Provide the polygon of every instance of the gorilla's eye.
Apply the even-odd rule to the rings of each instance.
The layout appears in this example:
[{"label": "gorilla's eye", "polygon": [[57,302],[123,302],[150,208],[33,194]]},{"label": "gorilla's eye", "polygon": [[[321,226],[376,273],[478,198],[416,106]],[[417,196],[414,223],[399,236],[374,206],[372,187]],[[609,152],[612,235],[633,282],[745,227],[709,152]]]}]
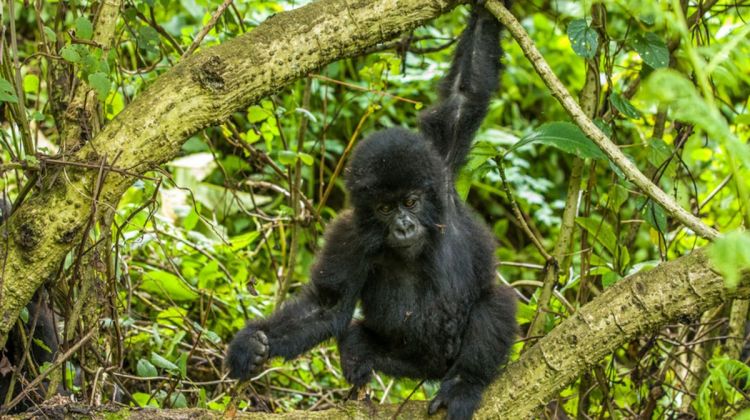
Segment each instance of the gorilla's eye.
[{"label": "gorilla's eye", "polygon": [[393,210],[393,206],[392,206],[388,204],[382,204],[377,207],[377,209],[378,211],[383,214],[387,214],[391,212]]},{"label": "gorilla's eye", "polygon": [[402,203],[408,208],[412,208],[416,203],[416,199],[413,197],[409,197]]}]

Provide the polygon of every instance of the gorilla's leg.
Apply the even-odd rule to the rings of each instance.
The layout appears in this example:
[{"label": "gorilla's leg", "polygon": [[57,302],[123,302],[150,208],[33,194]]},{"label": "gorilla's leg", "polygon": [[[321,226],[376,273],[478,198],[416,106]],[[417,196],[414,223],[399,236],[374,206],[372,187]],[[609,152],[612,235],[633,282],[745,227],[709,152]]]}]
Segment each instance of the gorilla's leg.
[{"label": "gorilla's leg", "polygon": [[371,378],[373,369],[397,377],[426,378],[425,371],[426,366],[422,359],[417,357],[409,358],[390,350],[379,340],[377,336],[359,323],[353,323],[338,340],[338,344],[343,372],[347,381],[355,387],[359,388],[368,383]]},{"label": "gorilla's leg", "polygon": [[468,324],[466,328],[458,357],[443,379],[440,390],[429,406],[429,413],[433,414],[441,407],[447,407],[447,418],[452,420],[463,419],[470,419],[481,401],[482,393],[497,375],[500,365],[507,360],[508,353],[514,341],[516,324],[515,317],[515,300],[510,289],[503,287],[494,287],[485,292],[472,308]]}]

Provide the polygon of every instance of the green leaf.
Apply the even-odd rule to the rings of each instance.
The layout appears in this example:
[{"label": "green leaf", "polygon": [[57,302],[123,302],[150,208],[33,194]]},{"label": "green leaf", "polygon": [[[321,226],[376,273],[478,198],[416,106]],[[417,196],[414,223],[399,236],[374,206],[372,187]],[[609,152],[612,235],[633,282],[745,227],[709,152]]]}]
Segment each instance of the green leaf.
[{"label": "green leaf", "polygon": [[619,184],[615,184],[610,188],[608,196],[609,196],[608,207],[614,212],[619,212],[624,203],[626,202],[629,196],[629,191],[625,188]]},{"label": "green leaf", "polygon": [[159,404],[157,400],[151,397],[150,394],[140,392],[132,393],[133,402],[134,401],[138,407],[147,407],[158,408]]},{"label": "green leaf", "polygon": [[187,408],[187,402],[186,398],[183,393],[179,392],[178,392],[171,394],[169,398],[170,406],[173,408]]},{"label": "green leaf", "polygon": [[146,378],[154,377],[158,376],[158,372],[154,365],[149,361],[144,359],[140,359],[137,363],[137,372],[138,376]]},{"label": "green leaf", "polygon": [[92,38],[93,32],[93,26],[91,22],[85,16],[81,16],[76,19],[75,24],[75,33],[77,38],[88,40]]},{"label": "green leaf", "polygon": [[710,247],[708,251],[710,257],[715,268],[723,275],[728,288],[735,288],[739,281],[741,271],[750,268],[750,232],[742,232],[734,231],[716,240]]},{"label": "green leaf", "polygon": [[42,339],[35,338],[34,337],[32,341],[33,341],[36,347],[38,347],[46,352],[50,354],[52,354],[52,350],[48,346]]},{"label": "green leaf", "polygon": [[24,92],[31,93],[36,93],[39,89],[39,79],[37,75],[31,73],[24,76],[23,81],[23,86]]},{"label": "green leaf", "polygon": [[183,282],[183,280],[171,273],[158,270],[150,271],[144,274],[144,281],[140,284],[140,289],[152,293],[177,301],[192,301],[198,299],[198,294]]},{"label": "green leaf", "polygon": [[631,42],[633,47],[639,54],[642,60],[651,67],[655,69],[665,67],[667,67],[669,63],[669,51],[666,44],[663,39],[654,33],[649,32],[644,34],[639,34],[634,37]]},{"label": "green leaf", "polygon": [[579,217],[575,219],[579,225],[588,231],[590,235],[594,238],[609,251],[612,255],[616,255],[617,241],[616,236],[613,229],[607,222],[597,218],[591,217]]},{"label": "green leaf", "polygon": [[298,156],[299,158],[303,163],[304,164],[308,166],[312,166],[314,162],[314,157],[306,153],[299,153]]},{"label": "green leaf", "polygon": [[167,359],[153,352],[151,354],[151,362],[157,367],[172,371],[177,371],[179,370],[178,366],[173,363]]},{"label": "green leaf", "polygon": [[106,73],[98,72],[88,76],[88,82],[91,87],[96,91],[99,100],[104,101],[107,97],[111,84],[111,82]]},{"label": "green leaf", "polygon": [[258,123],[264,121],[268,118],[273,115],[271,111],[264,109],[259,106],[255,105],[248,108],[247,116],[250,123]]},{"label": "green leaf", "polygon": [[66,45],[61,49],[60,54],[64,60],[72,63],[76,63],[80,61],[81,57],[77,50],[74,46],[70,45]]},{"label": "green leaf", "polygon": [[578,55],[584,58],[590,59],[595,56],[598,46],[599,39],[596,31],[589,26],[585,19],[577,19],[570,22],[568,26],[567,33],[574,51]]},{"label": "green leaf", "polygon": [[18,103],[18,99],[15,93],[15,89],[13,85],[8,81],[0,76],[0,102]]},{"label": "green leaf", "polygon": [[19,317],[22,321],[24,324],[28,324],[29,320],[29,312],[27,307],[23,307],[19,315]]},{"label": "green leaf", "polygon": [[583,158],[592,158],[602,160],[607,160],[606,155],[574,124],[567,122],[553,122],[544,124],[531,133],[520,140],[509,149],[508,153],[530,143],[540,143],[553,146],[567,153],[573,154]]},{"label": "green leaf", "polygon": [[629,118],[634,119],[640,118],[641,114],[639,110],[632,105],[628,100],[618,94],[614,92],[610,95],[609,101],[612,105],[623,115]]},{"label": "green leaf", "polygon": [[47,39],[47,41],[54,43],[57,39],[56,32],[47,26],[44,26],[44,32]]},{"label": "green leaf", "polygon": [[660,205],[656,204],[650,199],[648,203],[644,208],[642,212],[646,220],[653,228],[662,233],[666,232],[668,228],[667,215],[664,209]]},{"label": "green leaf", "polygon": [[295,163],[297,159],[297,155],[294,151],[284,150],[280,150],[278,158],[279,158],[279,162],[285,165],[290,165]]}]

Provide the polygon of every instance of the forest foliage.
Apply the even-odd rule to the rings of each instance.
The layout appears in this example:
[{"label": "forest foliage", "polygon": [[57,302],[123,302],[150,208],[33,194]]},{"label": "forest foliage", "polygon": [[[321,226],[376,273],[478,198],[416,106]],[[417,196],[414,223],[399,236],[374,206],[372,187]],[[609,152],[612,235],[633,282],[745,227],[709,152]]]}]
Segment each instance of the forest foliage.
[{"label": "forest foliage", "polygon": [[[226,122],[193,134],[183,145],[180,156],[144,175],[121,197],[109,226],[100,223],[88,233],[86,252],[72,251],[47,285],[67,348],[96,328],[100,333],[63,362],[59,379],[81,400],[102,403],[122,391],[124,405],[259,410],[325,409],[341,403],[349,388],[341,374],[335,343],[328,342],[292,362],[273,360],[239,396],[221,366],[226,344],[248,318],[265,316],[306,283],[326,225],[347,206],[342,169],[351,146],[376,129],[395,126],[416,127],[418,112],[436,99],[436,81],[447,71],[456,38],[464,27],[468,9],[460,7],[398,39],[322,68],[273,95],[236,112]],[[741,270],[750,268],[749,202],[750,136],[750,2],[746,0],[555,2],[534,1],[517,3],[511,8],[568,92],[588,103],[593,121],[647,177],[686,209],[723,235],[709,248],[712,261],[731,287],[737,284]],[[457,185],[460,194],[492,229],[497,239],[498,281],[513,287],[518,294],[521,332],[513,357],[607,288],[625,277],[710,245],[639,190],[571,120],[513,40],[505,36],[501,85]],[[303,6],[307,1],[128,0],[121,3],[111,46],[97,43],[97,9],[110,2],[13,0],[3,3],[0,37],[0,183],[3,201],[17,208],[38,186],[38,180],[78,145],[64,142],[67,125],[81,117],[65,114],[74,92],[83,88],[92,111],[78,137],[82,141],[92,137],[164,73],[192,53],[246,33],[276,13]],[[748,354],[743,351],[748,306],[729,304],[627,343],[562,391],[552,409],[581,417],[674,417],[681,413],[708,419],[735,415],[748,405]],[[377,375],[369,386],[373,401],[392,403],[433,397],[438,385]],[[87,283],[77,267],[82,263],[102,279],[95,304],[105,308],[99,320],[83,319],[74,308]],[[549,254],[570,233],[569,245],[558,257],[551,298],[542,303]],[[563,213],[571,201],[578,208],[566,234]],[[581,92],[590,70],[594,72],[593,94]],[[51,366],[31,368],[29,380]]]}]

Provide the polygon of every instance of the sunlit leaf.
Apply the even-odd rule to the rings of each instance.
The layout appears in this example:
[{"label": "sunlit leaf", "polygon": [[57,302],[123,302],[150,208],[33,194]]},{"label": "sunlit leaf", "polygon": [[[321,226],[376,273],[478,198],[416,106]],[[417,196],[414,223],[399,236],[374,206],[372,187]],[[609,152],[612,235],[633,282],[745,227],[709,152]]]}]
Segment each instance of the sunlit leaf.
[{"label": "sunlit leaf", "polygon": [[572,47],[576,54],[589,60],[595,56],[598,46],[599,40],[598,33],[592,28],[588,24],[585,19],[577,19],[570,22],[567,30],[567,34],[571,42]]},{"label": "sunlit leaf", "polygon": [[573,154],[583,158],[592,158],[602,160],[607,160],[606,155],[574,124],[567,122],[552,122],[541,126],[512,146],[508,151],[508,153],[528,144],[537,143],[553,146],[567,153]]},{"label": "sunlit leaf", "polygon": [[651,32],[643,34],[637,34],[631,41],[633,47],[639,54],[642,60],[651,67],[656,69],[657,68],[666,67],[669,63],[669,51],[666,44],[663,39],[656,34]]}]

